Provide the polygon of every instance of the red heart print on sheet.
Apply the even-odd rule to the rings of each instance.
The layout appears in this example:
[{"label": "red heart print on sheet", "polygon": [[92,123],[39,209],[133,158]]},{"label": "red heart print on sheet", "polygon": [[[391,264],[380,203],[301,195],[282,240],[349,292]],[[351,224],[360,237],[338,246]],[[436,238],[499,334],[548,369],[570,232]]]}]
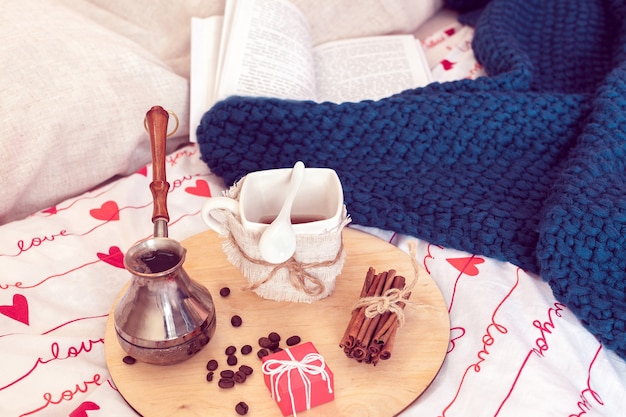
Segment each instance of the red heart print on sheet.
[{"label": "red heart print on sheet", "polygon": [[454,35],[456,31],[454,27],[453,27],[451,28],[450,28],[446,30],[445,29],[445,34],[450,37]]},{"label": "red heart print on sheet", "polygon": [[95,219],[108,221],[119,220],[119,207],[115,201],[108,201],[103,203],[101,207],[90,210],[90,215]]},{"label": "red heart print on sheet", "polygon": [[122,252],[119,247],[115,246],[111,246],[108,253],[104,253],[100,252],[97,253],[97,257],[101,260],[113,266],[123,269],[125,269],[123,260],[124,256]]},{"label": "red heart print on sheet", "polygon": [[185,190],[187,193],[199,196],[206,197],[210,197],[211,193],[209,185],[207,181],[201,179],[197,179],[195,186],[186,187]]},{"label": "red heart print on sheet", "polygon": [[473,256],[472,257],[454,258],[449,258],[445,260],[450,264],[462,273],[471,276],[476,276],[480,273],[476,265],[484,263],[486,261],[482,258]]},{"label": "red heart print on sheet", "polygon": [[147,166],[143,166],[143,167],[139,169],[136,173],[141,175],[145,177],[147,177]]},{"label": "red heart print on sheet", "polygon": [[20,294],[14,294],[12,301],[13,305],[6,305],[0,306],[0,314],[4,315],[10,318],[25,324],[29,326],[29,311],[27,298]]},{"label": "red heart print on sheet", "polygon": [[444,70],[447,71],[451,69],[452,69],[455,64],[455,63],[450,61],[446,59],[445,59],[441,61],[441,65],[442,65]]},{"label": "red heart print on sheet", "polygon": [[87,411],[96,410],[100,410],[100,407],[95,403],[91,401],[86,401],[82,403],[75,410],[69,414],[69,417],[88,417]]},{"label": "red heart print on sheet", "polygon": [[42,213],[50,214],[51,215],[57,214],[57,210],[58,211],[56,206],[52,206],[42,211]]}]

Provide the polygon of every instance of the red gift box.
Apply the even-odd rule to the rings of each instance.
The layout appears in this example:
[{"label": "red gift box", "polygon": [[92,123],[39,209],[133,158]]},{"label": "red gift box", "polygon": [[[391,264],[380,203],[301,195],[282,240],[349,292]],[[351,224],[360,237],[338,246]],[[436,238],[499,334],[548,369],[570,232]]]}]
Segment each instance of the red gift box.
[{"label": "red gift box", "polygon": [[334,376],[322,357],[311,342],[307,342],[263,357],[263,370],[265,383],[284,416],[292,415],[296,416],[296,411],[303,411],[330,401],[334,400]]}]

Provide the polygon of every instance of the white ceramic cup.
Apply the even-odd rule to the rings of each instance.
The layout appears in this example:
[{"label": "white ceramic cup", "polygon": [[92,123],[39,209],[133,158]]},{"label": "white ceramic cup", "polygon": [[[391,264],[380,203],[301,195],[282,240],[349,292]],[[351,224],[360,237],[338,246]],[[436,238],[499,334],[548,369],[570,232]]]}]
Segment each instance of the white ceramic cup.
[{"label": "white ceramic cup", "polygon": [[[223,230],[223,220],[215,210],[225,209],[238,216],[244,229],[250,232],[262,232],[276,218],[285,200],[292,169],[282,168],[248,173],[242,181],[238,200],[228,197],[211,197],[205,203],[201,211],[202,218],[209,227],[218,232]],[[342,224],[345,214],[342,185],[335,171],[328,168],[305,168],[302,183],[296,194],[291,213],[293,227],[296,234],[321,234]]]}]

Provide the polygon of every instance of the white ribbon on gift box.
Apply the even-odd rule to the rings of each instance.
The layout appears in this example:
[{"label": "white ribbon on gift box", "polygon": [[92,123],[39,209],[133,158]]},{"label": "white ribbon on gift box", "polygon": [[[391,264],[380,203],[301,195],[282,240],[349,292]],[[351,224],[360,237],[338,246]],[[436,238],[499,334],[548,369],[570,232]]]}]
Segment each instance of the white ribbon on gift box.
[{"label": "white ribbon on gift box", "polygon": [[[296,410],[295,401],[292,390],[291,379],[291,370],[297,370],[303,382],[305,389],[306,410],[311,409],[311,382],[308,375],[321,375],[322,379],[327,382],[328,392],[332,394],[332,389],[330,379],[328,373],[325,368],[325,362],[323,357],[317,353],[309,353],[300,361],[296,360],[288,348],[285,350],[290,359],[284,360],[270,359],[264,362],[262,367],[263,373],[270,376],[271,384],[271,395],[274,400],[280,402],[281,398],[278,389],[280,378],[287,373],[287,381],[293,415],[296,417]],[[319,361],[319,365],[313,364]]]}]

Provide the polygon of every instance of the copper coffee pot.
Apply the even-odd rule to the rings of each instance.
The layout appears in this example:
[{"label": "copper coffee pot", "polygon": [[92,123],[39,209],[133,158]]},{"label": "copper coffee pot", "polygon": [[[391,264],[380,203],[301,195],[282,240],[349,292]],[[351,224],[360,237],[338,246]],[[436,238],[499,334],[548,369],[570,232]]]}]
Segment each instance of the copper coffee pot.
[{"label": "copper coffee pot", "polygon": [[151,140],[153,164],[153,180],[150,186],[154,201],[153,218],[154,236],[137,243],[128,250],[124,258],[124,265],[131,274],[130,284],[114,310],[114,322],[118,340],[124,351],[137,360],[152,364],[167,365],[183,361],[201,350],[212,339],[216,325],[216,315],[212,296],[207,289],[191,279],[183,269],[186,250],[180,243],[168,237],[167,227],[169,220],[166,200],[169,186],[165,178],[165,142],[167,134],[168,112],[156,105],[147,112],[146,121]]}]

